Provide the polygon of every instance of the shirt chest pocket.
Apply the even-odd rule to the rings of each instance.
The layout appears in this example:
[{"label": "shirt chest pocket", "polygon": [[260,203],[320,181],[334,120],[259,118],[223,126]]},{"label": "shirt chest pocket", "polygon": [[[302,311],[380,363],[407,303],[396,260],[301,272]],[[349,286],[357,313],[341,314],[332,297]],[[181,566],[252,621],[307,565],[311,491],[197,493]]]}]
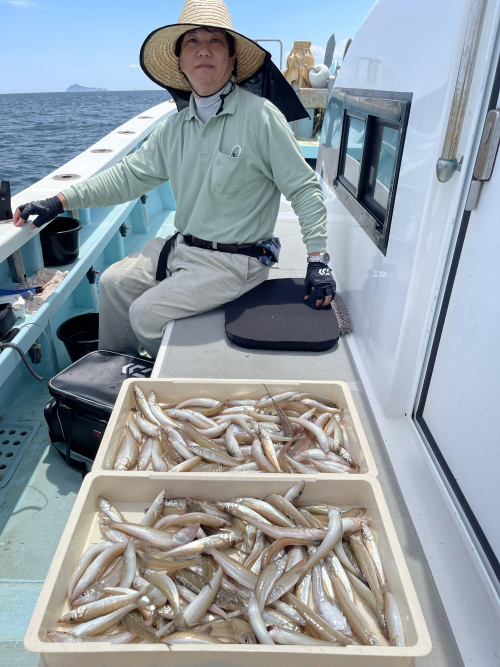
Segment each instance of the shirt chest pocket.
[{"label": "shirt chest pocket", "polygon": [[231,157],[217,150],[213,164],[212,171],[212,188],[215,193],[234,194],[238,193],[244,184],[244,175],[245,169],[244,156],[236,157]]}]

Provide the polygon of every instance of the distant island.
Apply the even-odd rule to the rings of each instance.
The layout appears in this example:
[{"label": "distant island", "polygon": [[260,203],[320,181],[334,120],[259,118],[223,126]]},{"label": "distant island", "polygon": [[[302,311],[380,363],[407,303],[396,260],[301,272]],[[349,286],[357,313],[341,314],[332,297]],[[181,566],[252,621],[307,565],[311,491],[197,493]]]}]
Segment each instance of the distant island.
[{"label": "distant island", "polygon": [[107,89],[103,88],[99,88],[87,87],[76,84],[72,84],[74,85],[69,86],[66,92],[83,92],[100,91],[104,91],[108,92]]}]

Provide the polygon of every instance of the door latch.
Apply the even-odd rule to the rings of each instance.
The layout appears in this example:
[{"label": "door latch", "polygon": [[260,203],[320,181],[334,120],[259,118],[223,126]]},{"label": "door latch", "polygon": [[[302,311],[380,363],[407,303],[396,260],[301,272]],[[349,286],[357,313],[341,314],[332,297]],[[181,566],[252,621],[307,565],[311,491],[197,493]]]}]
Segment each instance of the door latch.
[{"label": "door latch", "polygon": [[472,211],[476,209],[478,204],[480,194],[482,187],[482,183],[490,179],[495,162],[500,142],[500,110],[489,110],[484,124],[483,131],[474,169],[474,178],[476,179],[471,182],[465,208],[466,211]]}]

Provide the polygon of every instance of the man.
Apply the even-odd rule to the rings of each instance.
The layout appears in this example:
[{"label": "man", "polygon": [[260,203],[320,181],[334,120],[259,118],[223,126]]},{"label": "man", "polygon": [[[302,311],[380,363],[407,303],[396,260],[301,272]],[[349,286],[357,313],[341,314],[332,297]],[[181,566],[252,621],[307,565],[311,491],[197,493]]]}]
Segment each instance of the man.
[{"label": "man", "polygon": [[136,355],[140,344],[151,356],[156,357],[167,322],[216,308],[232,300],[266,280],[270,265],[279,253],[279,242],[273,235],[282,192],[290,202],[299,219],[308,257],[305,300],[314,288],[317,306],[329,306],[336,288],[327,264],[326,243],[326,212],[320,186],[304,159],[283,114],[270,102],[236,85],[263,71],[268,54],[259,45],[233,30],[229,13],[222,0],[187,0],[177,24],[160,28],[149,35],[141,50],[141,66],[149,77],[173,93],[189,99],[189,105],[159,125],[142,147],[113,167],[44,201],[27,204],[16,210],[13,223],[20,226],[34,213],[39,216],[31,226],[41,226],[66,209],[110,206],[133,200],[169,179],[177,205],[174,224],[179,232],[166,242],[158,237],[147,242],[141,251],[127,257],[104,272],[100,281],[100,318],[99,347]]}]

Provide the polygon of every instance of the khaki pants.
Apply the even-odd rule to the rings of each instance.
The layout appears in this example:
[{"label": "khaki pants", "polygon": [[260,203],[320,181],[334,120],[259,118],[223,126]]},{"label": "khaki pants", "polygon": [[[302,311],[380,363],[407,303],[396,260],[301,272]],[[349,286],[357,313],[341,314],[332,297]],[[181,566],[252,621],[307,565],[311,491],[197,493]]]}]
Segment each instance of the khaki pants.
[{"label": "khaki pants", "polygon": [[158,352],[166,325],[169,321],[184,318],[216,308],[235,299],[267,279],[270,270],[256,258],[208,250],[187,246],[182,235],[178,235],[169,253],[167,279],[160,282],[155,279],[158,257],[166,240],[155,238],[147,242],[139,253],[135,253],[112,265],[102,274],[99,285],[99,306],[100,314],[99,337],[99,348],[136,355],[140,344],[155,358]]}]

